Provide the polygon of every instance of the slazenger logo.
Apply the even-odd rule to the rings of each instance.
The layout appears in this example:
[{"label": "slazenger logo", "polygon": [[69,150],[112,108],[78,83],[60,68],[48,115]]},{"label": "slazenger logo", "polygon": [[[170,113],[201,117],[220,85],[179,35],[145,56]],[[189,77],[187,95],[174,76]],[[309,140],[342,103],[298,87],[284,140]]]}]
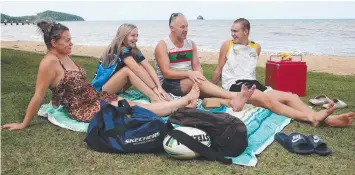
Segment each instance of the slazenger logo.
[{"label": "slazenger logo", "polygon": [[301,139],[302,139],[300,135],[295,135],[294,137],[293,135],[292,142],[293,143],[299,141]]},{"label": "slazenger logo", "polygon": [[155,132],[157,133],[154,133],[150,135],[143,137],[131,139],[126,139],[125,142],[126,144],[133,143],[142,142],[153,139],[159,136],[160,134],[160,132]]}]

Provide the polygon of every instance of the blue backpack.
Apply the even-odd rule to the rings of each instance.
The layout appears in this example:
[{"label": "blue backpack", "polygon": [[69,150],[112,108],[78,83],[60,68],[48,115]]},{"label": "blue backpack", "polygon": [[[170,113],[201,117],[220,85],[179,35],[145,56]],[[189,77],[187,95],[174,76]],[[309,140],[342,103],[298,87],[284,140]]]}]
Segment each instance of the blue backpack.
[{"label": "blue backpack", "polygon": [[97,91],[101,91],[102,90],[102,86],[106,83],[109,78],[113,75],[116,70],[118,70],[123,67],[123,64],[120,58],[115,54],[112,55],[115,57],[116,57],[117,61],[112,65],[108,67],[103,67],[101,60],[98,65],[92,81],[91,84]]},{"label": "blue backpack", "polygon": [[[167,132],[167,127],[163,120],[154,113],[144,108],[137,106],[131,108],[126,100],[122,100],[117,103],[119,103],[118,107],[102,102],[100,111],[96,113],[89,125],[87,133],[84,141],[86,142],[89,147],[98,152],[119,153],[151,153],[163,151],[163,140]],[[127,117],[127,113],[132,116]]]}]

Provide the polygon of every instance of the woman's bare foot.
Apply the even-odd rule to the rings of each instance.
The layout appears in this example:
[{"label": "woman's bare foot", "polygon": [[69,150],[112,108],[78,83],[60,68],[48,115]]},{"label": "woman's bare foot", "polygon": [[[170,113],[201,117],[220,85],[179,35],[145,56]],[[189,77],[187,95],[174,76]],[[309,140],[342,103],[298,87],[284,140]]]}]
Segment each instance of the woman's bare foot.
[{"label": "woman's bare foot", "polygon": [[183,97],[186,97],[188,100],[190,104],[190,101],[198,99],[200,95],[200,90],[197,84],[194,84],[191,89],[189,93],[185,96]]},{"label": "woman's bare foot", "polygon": [[231,103],[231,104],[233,111],[241,111],[246,103],[254,92],[254,91],[256,88],[256,86],[254,84],[249,90],[243,83],[241,90],[241,92],[236,94],[236,96],[232,98]]},{"label": "woman's bare foot", "polygon": [[313,118],[312,124],[314,127],[318,127],[320,123],[321,122],[323,121],[334,112],[335,108],[334,107],[334,102],[330,102],[329,107],[328,109],[325,109],[314,113]]},{"label": "woman's bare foot", "polygon": [[188,105],[186,107],[192,108],[196,108],[197,104],[197,99],[192,99],[194,100],[190,100]]},{"label": "woman's bare foot", "polygon": [[353,121],[355,118],[355,114],[354,112],[350,112],[348,113],[337,115],[333,115],[328,117],[325,121],[325,123],[328,125],[326,126],[337,127],[344,127],[351,126]]}]

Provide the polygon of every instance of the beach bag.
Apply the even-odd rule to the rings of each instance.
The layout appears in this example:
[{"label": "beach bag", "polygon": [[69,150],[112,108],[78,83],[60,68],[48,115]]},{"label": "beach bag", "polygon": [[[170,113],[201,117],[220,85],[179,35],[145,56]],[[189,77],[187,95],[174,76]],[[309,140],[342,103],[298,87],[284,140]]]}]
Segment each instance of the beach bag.
[{"label": "beach bag", "polygon": [[123,67],[123,64],[120,58],[115,54],[112,55],[115,57],[116,57],[117,61],[112,65],[108,67],[103,67],[101,60],[98,65],[92,81],[91,84],[97,91],[101,91],[102,89],[102,87],[107,81],[115,72]]},{"label": "beach bag", "polygon": [[84,140],[90,148],[98,152],[117,153],[151,153],[164,151],[162,143],[167,131],[167,127],[163,120],[154,113],[144,108],[137,106],[137,105],[131,108],[126,100],[120,100],[118,107],[102,102],[100,111],[96,113],[89,125],[86,136]]},{"label": "beach bag", "polygon": [[168,132],[168,134],[187,147],[205,157],[209,160],[217,160],[223,163],[229,164],[233,163],[231,159],[226,159],[223,157],[236,157],[243,153],[248,145],[247,129],[245,124],[238,118],[226,113],[212,113],[204,111],[199,110],[194,108],[179,108],[169,119],[169,123],[179,124],[180,125],[192,127],[200,129],[204,131],[210,136],[211,142],[211,147],[208,147],[200,143],[189,136],[185,133],[178,130],[172,130]]}]

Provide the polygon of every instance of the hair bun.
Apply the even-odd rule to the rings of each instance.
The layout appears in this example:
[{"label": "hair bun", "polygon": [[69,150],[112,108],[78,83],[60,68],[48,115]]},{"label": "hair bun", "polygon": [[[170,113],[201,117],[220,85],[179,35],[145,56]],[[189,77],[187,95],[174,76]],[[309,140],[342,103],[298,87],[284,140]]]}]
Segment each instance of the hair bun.
[{"label": "hair bun", "polygon": [[55,24],[55,21],[51,20],[41,20],[37,22],[37,25],[42,32],[45,36],[48,36],[51,30]]}]

